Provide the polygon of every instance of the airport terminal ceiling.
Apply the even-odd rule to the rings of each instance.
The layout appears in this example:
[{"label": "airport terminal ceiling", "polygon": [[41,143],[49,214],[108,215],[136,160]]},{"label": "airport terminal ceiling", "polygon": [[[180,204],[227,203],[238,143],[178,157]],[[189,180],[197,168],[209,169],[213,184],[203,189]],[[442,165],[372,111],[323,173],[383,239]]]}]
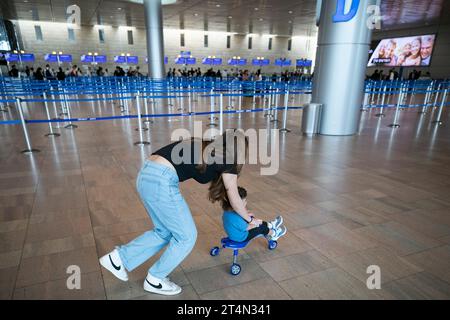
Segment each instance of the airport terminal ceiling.
[{"label": "airport terminal ceiling", "polygon": [[[172,4],[164,5],[164,27],[175,29],[191,29],[243,33],[254,33],[284,35],[314,35],[317,31],[315,24],[316,0],[229,0],[225,1],[213,0],[163,0]],[[66,9],[69,5],[76,4],[81,8],[81,24],[90,25],[100,24],[118,26],[131,26],[143,28],[145,23],[142,7],[142,0],[115,1],[105,0],[2,0],[0,4],[1,14],[4,19],[46,21],[62,22],[66,21]],[[380,11],[384,17],[382,28],[388,30],[438,24],[444,11],[443,7],[449,5],[443,0],[384,0]]]}]

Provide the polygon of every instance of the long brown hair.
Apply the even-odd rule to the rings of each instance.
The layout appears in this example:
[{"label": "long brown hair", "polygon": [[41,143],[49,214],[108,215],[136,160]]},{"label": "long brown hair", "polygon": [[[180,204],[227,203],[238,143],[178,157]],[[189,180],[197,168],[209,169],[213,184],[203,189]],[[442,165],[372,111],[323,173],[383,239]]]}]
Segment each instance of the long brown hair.
[{"label": "long brown hair", "polygon": [[[231,153],[233,157],[233,165],[229,171],[235,169],[235,172],[239,175],[245,162],[248,157],[248,137],[245,136],[243,130],[237,129],[232,130],[227,130],[225,134],[212,141],[202,140],[202,162],[196,166],[197,170],[203,173],[206,171],[207,164],[203,160],[203,155],[206,148],[210,148],[211,156],[221,158],[225,161]],[[208,198],[211,202],[222,201],[227,198],[227,193],[221,174],[214,180],[210,182]],[[243,150],[241,142],[239,143],[239,139],[243,139]],[[232,138],[232,145],[225,143],[228,141],[229,143]]]}]

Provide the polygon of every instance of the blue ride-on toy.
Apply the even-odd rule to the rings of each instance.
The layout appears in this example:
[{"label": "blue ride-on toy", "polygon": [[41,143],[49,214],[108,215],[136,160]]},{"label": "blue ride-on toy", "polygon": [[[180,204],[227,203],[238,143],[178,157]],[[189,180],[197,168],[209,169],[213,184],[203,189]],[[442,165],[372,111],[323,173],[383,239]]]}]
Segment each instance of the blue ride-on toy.
[{"label": "blue ride-on toy", "polygon": [[[233,264],[231,265],[230,272],[232,275],[236,275],[240,274],[241,270],[241,266],[237,262],[237,258],[239,249],[244,249],[247,245],[250,242],[254,239],[261,237],[265,237],[268,241],[268,250],[274,250],[277,246],[277,241],[267,239],[264,235],[260,235],[250,240],[242,242],[236,242],[232,240],[227,237],[221,239],[221,244],[222,248],[228,248],[233,250]],[[210,250],[210,256],[218,256],[220,252],[220,248],[216,246]]]}]

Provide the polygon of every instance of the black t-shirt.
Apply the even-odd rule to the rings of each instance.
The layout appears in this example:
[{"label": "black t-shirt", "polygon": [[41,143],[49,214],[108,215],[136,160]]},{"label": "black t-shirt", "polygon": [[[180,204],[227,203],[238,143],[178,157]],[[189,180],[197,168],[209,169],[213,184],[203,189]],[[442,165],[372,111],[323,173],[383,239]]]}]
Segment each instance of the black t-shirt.
[{"label": "black t-shirt", "polygon": [[[218,178],[223,173],[237,174],[237,167],[233,164],[220,164],[214,163],[206,166],[205,172],[201,173],[197,167],[199,163],[199,157],[201,154],[201,141],[187,140],[182,141],[177,141],[162,148],[153,153],[153,155],[158,155],[163,157],[169,161],[173,165],[177,172],[180,182],[193,178],[193,179],[202,184],[208,183]],[[179,155],[181,159],[183,159],[184,151],[190,148],[190,160],[187,164],[181,161],[181,163],[177,163],[176,159],[172,159],[172,150],[180,143],[184,144],[179,146]]]}]

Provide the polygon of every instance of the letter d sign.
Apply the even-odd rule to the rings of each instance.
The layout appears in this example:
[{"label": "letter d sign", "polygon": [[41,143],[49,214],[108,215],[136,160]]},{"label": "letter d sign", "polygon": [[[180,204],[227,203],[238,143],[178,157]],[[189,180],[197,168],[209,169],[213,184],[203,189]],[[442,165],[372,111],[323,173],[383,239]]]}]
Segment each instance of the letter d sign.
[{"label": "letter d sign", "polygon": [[360,1],[361,0],[352,0],[351,7],[348,13],[344,13],[345,9],[346,0],[337,0],[336,12],[335,13],[333,17],[333,21],[334,23],[341,22],[347,22],[351,20],[357,13]]}]

